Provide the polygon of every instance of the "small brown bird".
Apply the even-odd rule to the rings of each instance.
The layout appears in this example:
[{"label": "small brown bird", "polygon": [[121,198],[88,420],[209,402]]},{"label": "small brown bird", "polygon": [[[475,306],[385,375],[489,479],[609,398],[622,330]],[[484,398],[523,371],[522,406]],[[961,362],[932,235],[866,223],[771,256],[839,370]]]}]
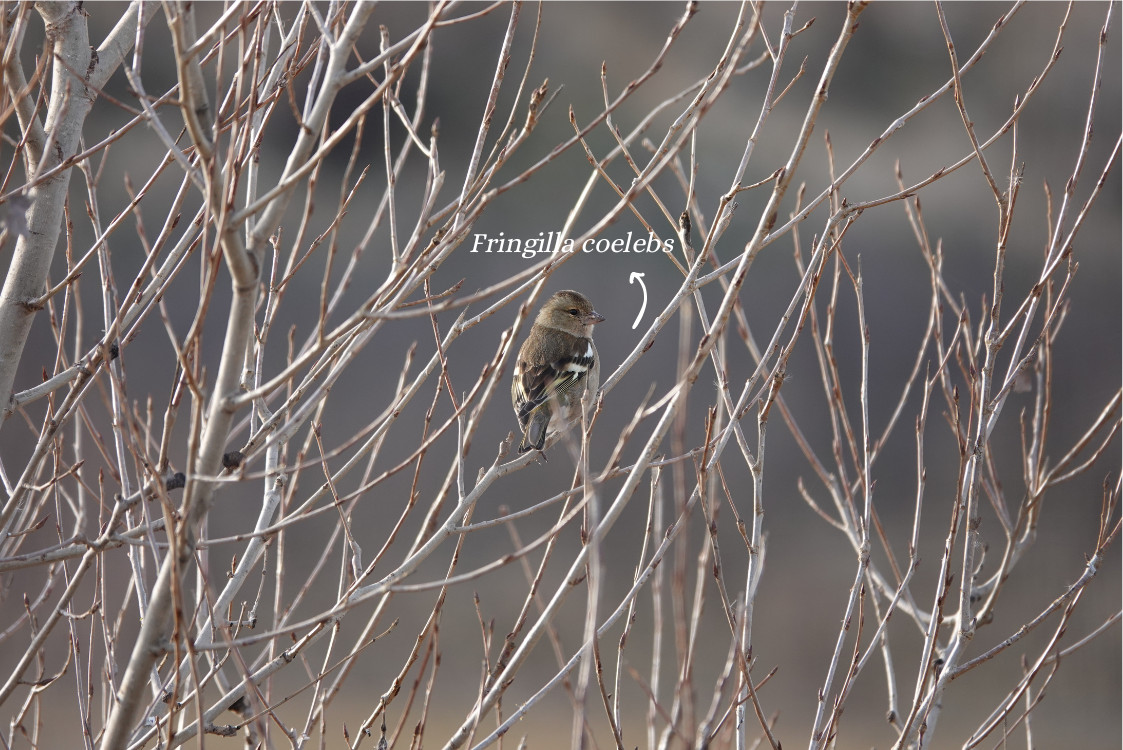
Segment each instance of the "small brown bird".
[{"label": "small brown bird", "polygon": [[522,429],[520,452],[542,449],[548,433],[560,432],[581,415],[581,402],[585,392],[595,395],[599,386],[600,362],[592,337],[593,325],[605,320],[586,297],[576,291],[563,290],[554,294],[541,308],[526,340],[520,348],[514,371],[511,391],[512,403]]}]

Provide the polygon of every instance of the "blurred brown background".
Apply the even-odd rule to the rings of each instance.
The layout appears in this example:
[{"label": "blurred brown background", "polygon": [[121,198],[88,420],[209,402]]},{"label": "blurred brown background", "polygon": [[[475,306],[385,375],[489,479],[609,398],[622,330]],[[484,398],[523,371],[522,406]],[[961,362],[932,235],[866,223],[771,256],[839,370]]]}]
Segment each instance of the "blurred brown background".
[{"label": "blurred brown background", "polygon": [[[782,421],[772,424],[766,460],[766,563],[754,619],[755,676],[780,667],[760,696],[765,708],[780,712],[776,736],[793,747],[805,740],[855,567],[850,546],[802,501],[796,487],[800,476],[822,504],[826,498]],[[876,3],[863,15],[796,178],[813,197],[829,182],[822,136],[829,131],[836,164],[845,167],[896,118],[949,78],[950,65],[932,4]],[[602,110],[599,71],[604,60],[612,95],[647,68],[683,6],[649,3],[546,3],[529,84],[561,89],[529,143],[507,168],[511,176],[570,135],[569,106],[582,126]],[[1084,431],[1120,386],[1120,183],[1117,164],[1076,242],[1072,305],[1055,349],[1054,461]],[[1071,172],[1084,122],[1105,3],[1075,4],[1059,61],[1019,121],[1019,152],[1026,169],[1004,279],[1009,300],[1019,300],[1035,281],[1048,236],[1043,181],[1059,196]],[[913,363],[928,316],[928,271],[898,202],[868,211],[846,237],[841,250],[852,264],[861,259],[871,340],[871,424],[881,433]],[[1009,636],[1078,578],[1096,536],[1103,483],[1119,481],[1119,439],[1091,471],[1047,496],[1035,548],[1013,571],[995,622],[979,631],[970,657]],[[507,17],[501,11],[468,25],[438,30],[434,38],[433,71],[422,132],[439,116],[441,162],[448,175],[443,206],[462,182]],[[606,375],[618,365],[682,280],[670,263],[656,255],[589,254],[563,265],[545,288],[579,288],[609,320],[596,329]],[[1121,731],[1119,625],[1063,662],[1034,718],[1036,747],[1117,748]],[[474,700],[483,656],[471,595],[476,591],[499,642],[510,627],[527,588],[523,571],[516,565],[452,590],[441,622],[442,672],[433,700],[449,707],[429,717],[429,744],[444,740]],[[977,166],[969,165],[920,193],[928,230],[945,248],[945,277],[977,320],[991,288],[997,211]],[[980,134],[990,135],[1048,60],[1065,5],[1036,2],[1023,7],[964,81],[967,104]],[[341,444],[383,409],[409,345],[416,341],[424,359],[432,352],[431,322],[419,317],[384,329],[334,389],[323,417],[325,442]],[[970,145],[949,95],[893,136],[841,191],[854,203],[895,191],[894,161],[909,184],[969,153]],[[807,54],[807,71],[771,116],[745,179],[761,181],[784,162],[845,11],[841,3],[800,4],[794,26],[817,19],[792,45],[785,83]],[[697,194],[710,222],[755,121],[768,73],[768,65],[742,75],[699,127]],[[526,238],[561,227],[591,168],[576,147],[552,162],[524,187],[500,196],[472,231]],[[725,41],[738,9],[733,3],[704,3],[651,81],[613,115],[625,132],[661,101],[706,74]],[[958,747],[1020,675],[1019,656],[1036,654],[1055,627],[1055,618],[994,662],[952,683],[934,748]],[[915,597],[928,607],[955,488],[957,456],[937,398],[928,425],[928,485]],[[875,503],[899,561],[905,559],[916,485],[913,422],[919,403],[915,389],[893,438],[875,467]],[[346,698],[330,718],[353,728],[371,710],[433,603],[433,592],[397,598],[398,629],[366,652]],[[658,399],[674,381],[677,328],[672,324],[607,399],[592,442],[602,461],[652,383]],[[789,237],[766,248],[752,268],[740,299],[758,339],[767,340],[798,284]],[[792,359],[783,393],[816,450],[830,456],[830,433],[814,351],[802,340]],[[550,462],[529,467],[498,485],[474,511],[478,520],[552,496],[569,483],[573,464],[556,448]],[[1084,201],[1120,133],[1120,47],[1114,18],[1092,144],[1076,200]],[[166,333],[154,320],[124,352],[132,399],[166,401],[173,365]],[[843,722],[843,748],[889,747],[895,735],[885,724],[884,672],[879,662],[868,667]],[[151,134],[139,129],[107,154],[102,179],[102,201],[127,202],[122,180],[143,183],[165,151]],[[471,254],[466,242],[433,277],[434,292],[464,279],[463,293],[481,289],[537,262],[510,255]],[[610,575],[604,606],[613,607],[631,584],[647,500],[638,493],[606,542]],[[453,386],[469,388],[514,316],[514,306],[467,332],[448,352]],[[365,497],[355,514],[355,532],[366,551],[379,548],[408,491],[411,472],[404,472]],[[1118,544],[1070,623],[1068,644],[1121,608]],[[992,441],[1005,492],[1015,502],[1022,494],[1018,411],[1033,403],[1028,393],[1012,395]],[[512,732],[539,748],[568,746],[571,706],[558,689]],[[729,634],[711,589],[696,669],[700,713],[725,657]],[[1008,7],[1004,4],[960,3],[945,8],[962,63]],[[835,343],[849,407],[858,412],[859,339],[852,293],[844,286]],[[208,527],[219,536],[252,528],[261,486],[248,482],[223,490]],[[496,446],[516,424],[502,393],[470,448],[469,476],[493,461]],[[435,384],[410,405],[378,461],[390,467],[412,452]],[[921,638],[901,615],[890,626],[903,701],[910,698]],[[716,253],[725,261],[738,254],[754,230],[766,192],[748,191]],[[319,277],[313,272],[289,296],[282,320],[302,342],[315,315]],[[168,31],[160,17],[147,29],[145,81],[149,91],[165,91],[175,81],[172,60],[156,54]],[[369,30],[374,50],[379,22],[395,39],[424,20],[427,7],[417,2],[379,6]],[[301,526],[300,542],[287,544],[288,566],[312,565],[336,520],[327,514]],[[24,358],[18,389],[32,385],[55,358],[51,334],[41,318]],[[461,571],[486,563],[514,548],[502,527],[479,533],[464,549]],[[650,594],[644,591],[625,660],[645,676],[650,672]],[[526,56],[537,6],[528,5],[498,110],[505,115]],[[726,575],[735,591],[743,585],[746,551],[731,522],[720,529]],[[557,626],[566,659],[578,648],[585,593],[573,593]],[[700,442],[714,374],[708,365],[689,401],[691,445]],[[747,519],[752,505],[748,472],[731,449],[723,467],[735,501]],[[434,460],[419,489],[423,503],[439,488],[454,440],[448,435],[433,447]],[[11,423],[0,438],[5,465],[20,466],[30,446],[25,426]],[[168,296],[173,328],[188,327],[198,289],[185,282]],[[147,225],[158,227],[179,174],[162,179],[142,208]],[[695,557],[707,538],[696,512],[680,546],[693,596]],[[550,646],[543,641],[526,670],[523,688],[540,686],[557,668]],[[125,235],[112,248],[119,280],[132,278],[144,255]],[[100,102],[88,126],[86,143],[93,143],[122,122],[123,113]],[[379,127],[364,134],[372,196],[384,180]],[[359,240],[371,213],[360,195],[342,226],[345,252]],[[543,590],[552,593],[579,542],[576,528],[567,531]],[[118,2],[87,5],[94,41],[102,37],[124,7]],[[625,743],[644,745],[645,704],[633,685]],[[350,142],[320,178],[323,205],[333,205]],[[754,362],[732,337],[728,373],[737,391]],[[334,568],[302,604],[311,614],[335,601]],[[384,228],[360,259],[379,281],[386,265]],[[228,293],[221,290],[207,325],[216,363]],[[984,572],[993,572],[1002,541],[993,513],[986,507],[982,536],[993,544]],[[266,169],[280,169],[292,139],[278,136],[262,145]],[[674,212],[683,209],[682,193],[669,171],[652,183]],[[643,271],[649,295],[644,322],[632,331],[641,293],[627,282],[630,271]],[[986,153],[998,175],[1009,172],[1010,136]],[[821,208],[800,229],[804,256],[828,214]],[[625,214],[602,237],[647,234],[634,217]],[[420,194],[423,163],[401,180],[399,202]],[[518,523],[524,542],[550,527],[554,513]],[[449,554],[439,554],[416,575],[420,581],[443,577]],[[636,205],[658,231],[672,233],[645,195]],[[784,6],[769,5],[763,17],[773,44]],[[614,144],[602,127],[588,141],[600,157]],[[18,606],[19,592],[36,584],[15,576],[5,608]],[[657,142],[680,108],[672,107],[651,126]],[[617,199],[602,181],[590,205],[610,205]],[[212,565],[225,570],[231,549],[211,548]],[[18,657],[20,645],[0,642],[0,664]],[[97,311],[96,278],[92,275],[82,303]],[[674,653],[666,642],[663,680],[673,679]],[[75,246],[90,242],[88,224],[75,222]],[[75,716],[58,717],[60,733],[73,739]],[[124,77],[117,75],[108,93],[127,100]],[[574,224],[578,235],[602,214],[592,210]],[[702,291],[712,310],[722,294],[715,283]],[[618,626],[602,645],[614,664]],[[609,169],[620,185],[631,181],[620,161]],[[71,212],[78,211],[85,190],[74,180]],[[353,307],[370,292],[357,286],[347,291]],[[511,709],[528,696],[515,689],[504,701]],[[447,397],[439,400],[435,422],[451,413]],[[353,103],[346,92],[337,105],[341,120]],[[632,461],[643,442],[631,442],[622,460]],[[610,500],[622,482],[613,479],[602,492]],[[406,543],[398,541],[389,558],[399,560]],[[55,279],[66,273],[61,252]],[[792,190],[780,218],[795,204]],[[457,315],[441,316],[444,331]]]}]

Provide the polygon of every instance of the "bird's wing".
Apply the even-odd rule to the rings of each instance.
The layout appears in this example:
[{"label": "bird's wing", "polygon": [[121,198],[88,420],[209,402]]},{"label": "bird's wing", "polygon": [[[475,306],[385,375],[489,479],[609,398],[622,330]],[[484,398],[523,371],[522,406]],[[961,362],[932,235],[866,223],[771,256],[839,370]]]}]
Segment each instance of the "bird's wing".
[{"label": "bird's wing", "polygon": [[587,342],[583,352],[577,355],[562,356],[546,363],[537,365],[519,360],[515,381],[516,399],[516,408],[520,422],[524,424],[535,410],[552,398],[560,398],[579,384],[583,383],[594,360],[594,350],[591,342]]}]

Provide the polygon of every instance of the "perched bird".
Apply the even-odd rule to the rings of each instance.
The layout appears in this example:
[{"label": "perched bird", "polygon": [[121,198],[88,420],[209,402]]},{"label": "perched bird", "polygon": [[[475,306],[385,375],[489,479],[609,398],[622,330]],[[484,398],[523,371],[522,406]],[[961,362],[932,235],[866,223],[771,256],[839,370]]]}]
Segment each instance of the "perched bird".
[{"label": "perched bird", "polygon": [[554,294],[541,308],[526,340],[521,346],[514,369],[511,392],[513,406],[522,429],[520,452],[542,449],[548,433],[559,432],[581,415],[581,402],[586,390],[594,396],[599,386],[599,358],[592,337],[593,325],[605,320],[582,294],[568,289]]}]

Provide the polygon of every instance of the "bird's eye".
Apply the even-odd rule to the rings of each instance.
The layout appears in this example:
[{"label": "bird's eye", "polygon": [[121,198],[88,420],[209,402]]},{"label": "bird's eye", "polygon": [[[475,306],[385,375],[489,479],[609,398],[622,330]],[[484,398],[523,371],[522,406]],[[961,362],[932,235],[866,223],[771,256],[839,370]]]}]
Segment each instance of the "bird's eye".
[{"label": "bird's eye", "polygon": [[579,315],[579,310],[576,308],[572,308],[568,310],[569,314],[575,316]]}]

